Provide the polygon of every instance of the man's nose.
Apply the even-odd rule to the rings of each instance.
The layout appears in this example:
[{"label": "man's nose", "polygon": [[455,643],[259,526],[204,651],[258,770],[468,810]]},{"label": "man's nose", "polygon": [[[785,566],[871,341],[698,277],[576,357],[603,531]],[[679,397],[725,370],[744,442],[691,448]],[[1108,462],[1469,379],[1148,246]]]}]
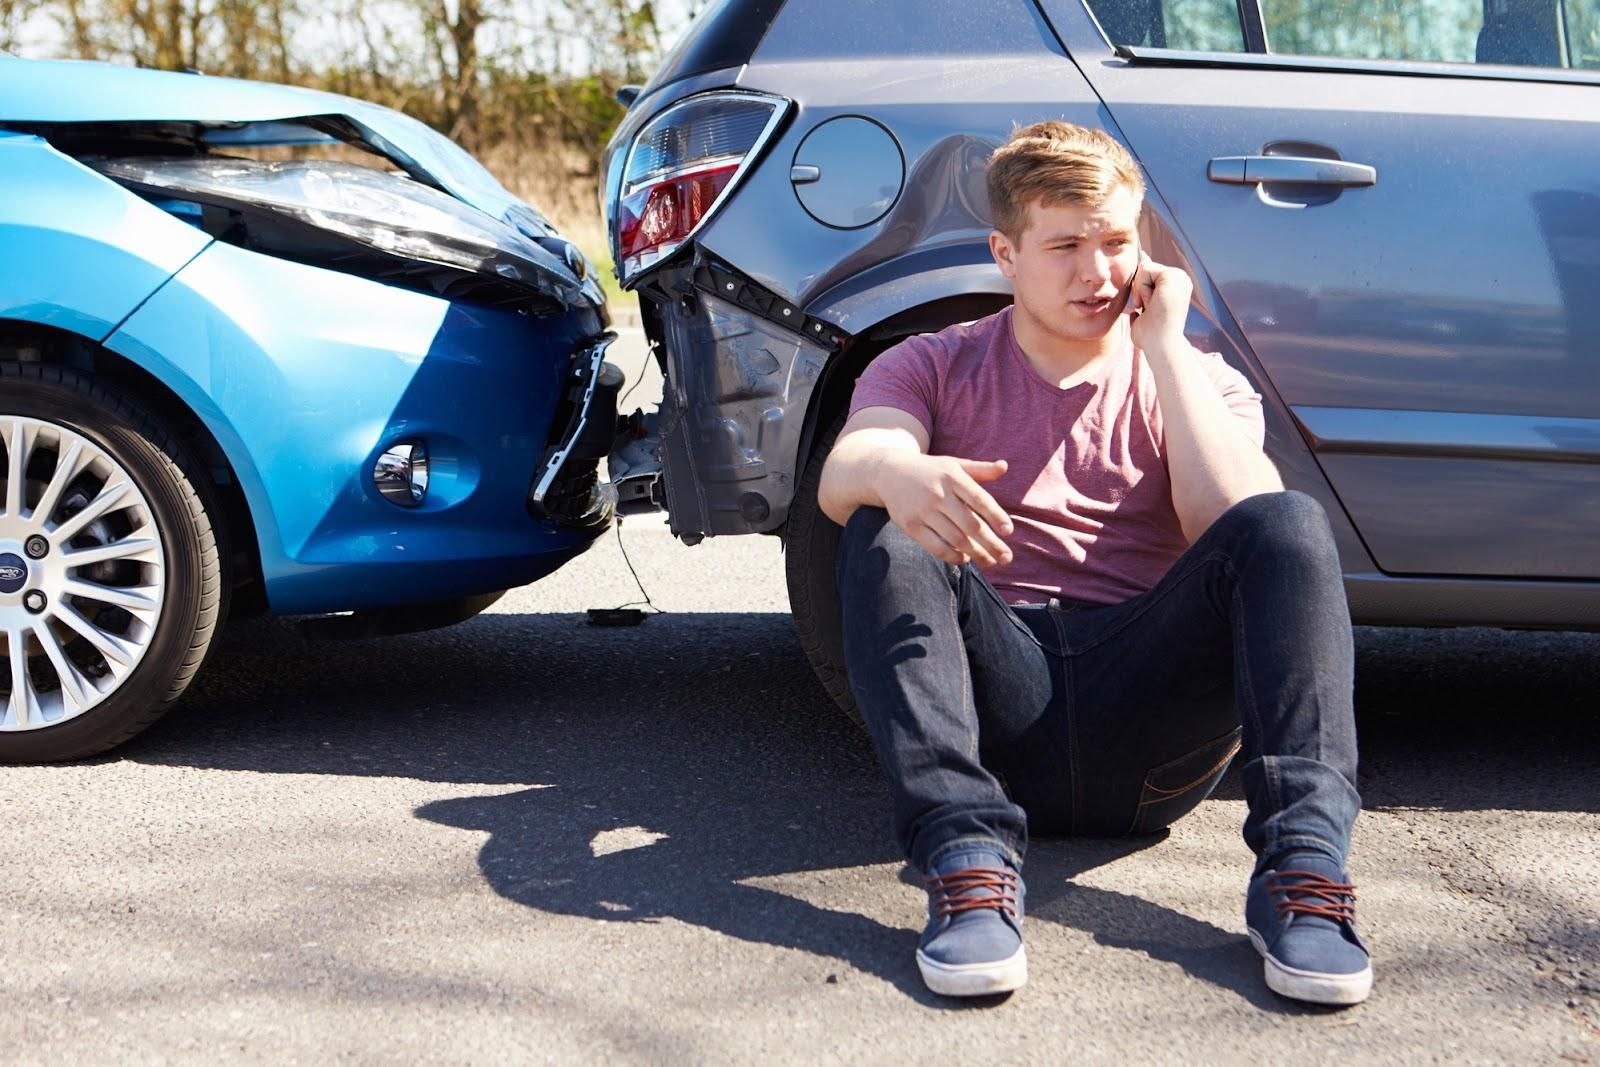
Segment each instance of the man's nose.
[{"label": "man's nose", "polygon": [[1096,251],[1084,263],[1082,269],[1082,280],[1088,283],[1098,284],[1108,279],[1110,274],[1110,258],[1103,253]]}]

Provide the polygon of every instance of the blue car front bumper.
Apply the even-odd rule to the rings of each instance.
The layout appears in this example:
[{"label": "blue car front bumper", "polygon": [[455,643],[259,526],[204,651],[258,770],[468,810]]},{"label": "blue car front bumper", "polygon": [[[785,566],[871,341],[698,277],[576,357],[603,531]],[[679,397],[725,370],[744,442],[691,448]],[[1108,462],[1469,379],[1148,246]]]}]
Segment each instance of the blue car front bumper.
[{"label": "blue car front bumper", "polygon": [[[136,310],[104,343],[166,383],[205,422],[229,461],[251,511],[268,603],[275,613],[312,613],[382,608],[465,597],[519,586],[549,573],[588,547],[610,525],[608,508],[576,526],[533,516],[528,501],[542,462],[559,450],[561,432],[572,432],[571,398],[587,351],[604,326],[599,310],[584,303],[556,316],[536,316],[449,300],[213,242]],[[431,467],[427,494],[418,507],[404,508],[382,497],[371,480],[375,462],[387,447],[410,439],[426,441]]]}]

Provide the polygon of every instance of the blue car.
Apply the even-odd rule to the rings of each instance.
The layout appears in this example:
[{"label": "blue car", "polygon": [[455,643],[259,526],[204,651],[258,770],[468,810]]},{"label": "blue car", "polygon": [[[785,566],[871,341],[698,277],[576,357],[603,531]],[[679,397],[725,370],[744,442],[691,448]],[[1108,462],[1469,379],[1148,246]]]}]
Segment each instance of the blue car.
[{"label": "blue car", "polygon": [[0,762],[85,757],[134,736],[180,697],[229,611],[312,615],[323,630],[358,635],[403,632],[467,619],[505,590],[538,579],[584,551],[612,522],[615,494],[597,469],[616,437],[619,372],[603,359],[611,337],[604,299],[585,256],[450,140],[400,113],[334,94],[188,74],[0,56],[0,635]]}]

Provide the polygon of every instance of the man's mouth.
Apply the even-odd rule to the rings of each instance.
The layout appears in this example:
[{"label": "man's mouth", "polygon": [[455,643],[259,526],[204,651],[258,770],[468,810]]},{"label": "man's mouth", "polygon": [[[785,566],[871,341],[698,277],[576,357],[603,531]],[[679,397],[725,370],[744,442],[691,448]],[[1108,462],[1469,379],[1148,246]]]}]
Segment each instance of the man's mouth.
[{"label": "man's mouth", "polygon": [[1081,314],[1092,315],[1101,313],[1109,309],[1112,305],[1114,298],[1095,298],[1071,301],[1070,306]]}]

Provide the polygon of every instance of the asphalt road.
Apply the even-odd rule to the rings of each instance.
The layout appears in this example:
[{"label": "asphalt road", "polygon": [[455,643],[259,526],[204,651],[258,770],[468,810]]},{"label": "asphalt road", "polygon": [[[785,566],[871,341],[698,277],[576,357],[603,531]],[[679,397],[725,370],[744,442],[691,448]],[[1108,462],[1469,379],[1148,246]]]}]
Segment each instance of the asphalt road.
[{"label": "asphalt road", "polygon": [[233,626],[182,706],[143,737],[107,759],[74,766],[0,769],[5,846],[0,878],[0,1060],[20,1063],[230,1060],[277,1062],[1071,1062],[1595,1062],[1600,1056],[1600,634],[1358,630],[1362,813],[1352,865],[1379,978],[1369,1003],[1343,1013],[1300,1008],[1267,992],[1241,922],[1248,858],[1237,832],[1245,810],[1234,780],[1166,835],[1132,841],[1038,840],[1028,862],[1030,985],[1007,1000],[960,1006],[923,991],[912,958],[924,900],[887,840],[887,795],[865,737],[837,714],[812,681],[787,619],[779,547],[771,538],[730,538],[684,548],[654,519],[631,518],[619,534],[659,613],[635,629],[591,629],[580,612],[639,597],[614,535],[566,569],[455,629],[378,641],[314,644],[274,619]]}]

